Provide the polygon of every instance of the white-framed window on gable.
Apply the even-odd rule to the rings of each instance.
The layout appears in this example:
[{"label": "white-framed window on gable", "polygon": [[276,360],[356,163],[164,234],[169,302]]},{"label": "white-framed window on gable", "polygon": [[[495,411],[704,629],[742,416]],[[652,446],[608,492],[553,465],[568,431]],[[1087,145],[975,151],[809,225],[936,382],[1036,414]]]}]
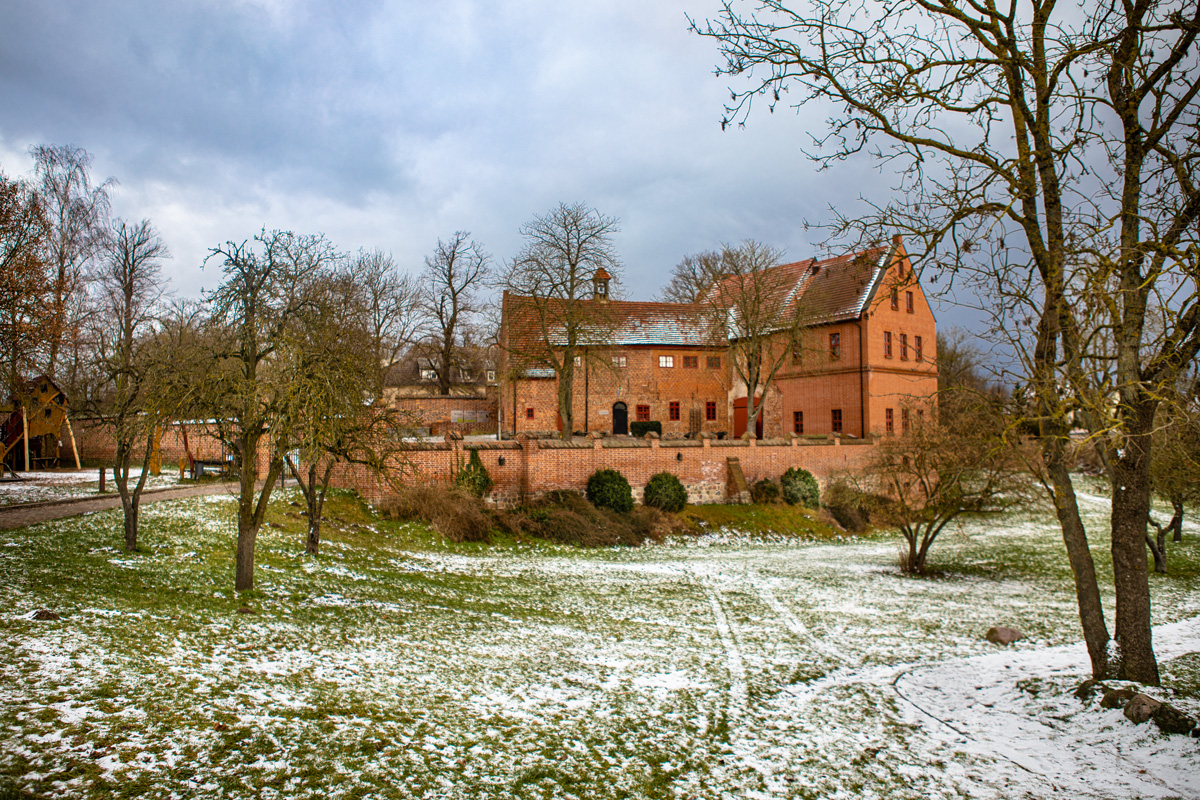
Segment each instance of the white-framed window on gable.
[{"label": "white-framed window on gable", "polygon": [[660,368],[673,368],[674,364],[673,356],[667,355],[659,355],[659,364]]},{"label": "white-framed window on gable", "polygon": [[436,369],[425,367],[427,368],[421,368],[420,373],[420,379],[423,381],[432,381],[437,380]]},{"label": "white-framed window on gable", "polygon": [[489,383],[496,383],[496,370],[486,370],[486,381]]},{"label": "white-framed window on gable", "polygon": [[614,367],[621,368],[627,368],[627,357],[624,355],[615,356],[617,355],[611,357],[611,362]]}]

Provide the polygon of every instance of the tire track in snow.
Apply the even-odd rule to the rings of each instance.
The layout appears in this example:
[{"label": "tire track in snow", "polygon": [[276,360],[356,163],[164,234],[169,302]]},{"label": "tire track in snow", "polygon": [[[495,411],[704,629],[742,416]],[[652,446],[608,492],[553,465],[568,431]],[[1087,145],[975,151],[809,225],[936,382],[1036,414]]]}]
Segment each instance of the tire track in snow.
[{"label": "tire track in snow", "polygon": [[[737,755],[739,764],[756,775],[761,785],[767,789],[766,793],[747,785],[745,773],[730,773],[726,767],[727,782],[732,783],[734,776],[742,780],[741,792],[744,797],[767,798],[778,796],[785,788],[775,777],[772,769],[759,755],[752,742],[758,738],[743,721],[748,715],[748,686],[746,668],[736,632],[727,615],[719,591],[710,585],[698,571],[694,569],[696,578],[709,600],[717,630],[727,657],[727,666],[731,681],[726,716],[729,725],[729,744]],[[739,581],[723,581],[723,587]],[[743,724],[734,726],[735,721]]]},{"label": "tire track in snow", "polygon": [[818,651],[838,663],[843,664],[849,663],[849,659],[834,648],[830,647],[811,633],[805,624],[778,600],[770,586],[766,584],[756,571],[750,571],[748,575],[755,590],[759,597],[782,621],[785,627],[806,645]]},{"label": "tire track in snow", "polygon": [[726,654],[727,666],[730,676],[729,702],[727,708],[727,716],[731,719],[739,719],[745,715],[747,708],[748,686],[743,658],[717,592],[708,586],[701,583],[710,602],[716,627]]}]

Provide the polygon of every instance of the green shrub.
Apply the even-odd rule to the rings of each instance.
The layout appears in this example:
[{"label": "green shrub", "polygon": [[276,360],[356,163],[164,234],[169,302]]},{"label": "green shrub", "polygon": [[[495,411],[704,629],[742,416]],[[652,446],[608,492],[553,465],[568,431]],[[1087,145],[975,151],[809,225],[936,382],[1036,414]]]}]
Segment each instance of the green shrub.
[{"label": "green shrub", "polygon": [[477,498],[482,498],[488,495],[495,485],[486,468],[482,463],[477,449],[470,449],[470,456],[467,466],[459,472],[455,479],[455,484]]},{"label": "green shrub", "polygon": [[619,512],[630,512],[633,507],[632,491],[629,482],[620,472],[610,469],[596,471],[589,479],[587,486],[587,499],[598,508],[606,508]]},{"label": "green shrub", "polygon": [[660,421],[635,421],[630,423],[630,432],[632,436],[641,438],[647,433],[652,431],[661,436],[662,430],[662,426]]},{"label": "green shrub", "polygon": [[819,486],[815,478],[809,471],[799,468],[791,467],[781,477],[780,481],[783,499],[790,505],[800,505],[810,508],[817,508],[819,504]]},{"label": "green shrub", "polygon": [[779,486],[768,478],[763,478],[753,484],[751,488],[751,497],[753,502],[757,504],[770,504],[775,502],[779,499],[780,491]]},{"label": "green shrub", "polygon": [[651,477],[644,489],[644,504],[671,513],[677,513],[683,509],[687,501],[687,491],[678,477],[668,472],[661,472]]}]

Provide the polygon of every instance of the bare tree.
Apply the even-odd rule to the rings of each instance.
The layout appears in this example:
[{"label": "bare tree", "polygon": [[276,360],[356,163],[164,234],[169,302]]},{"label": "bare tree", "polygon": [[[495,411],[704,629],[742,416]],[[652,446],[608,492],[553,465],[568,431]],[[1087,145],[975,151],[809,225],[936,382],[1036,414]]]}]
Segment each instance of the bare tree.
[{"label": "bare tree", "polygon": [[435,372],[439,394],[448,395],[459,374],[465,373],[468,367],[464,345],[468,327],[480,310],[478,292],[489,276],[489,257],[478,243],[471,239],[469,231],[457,231],[446,241],[439,239],[433,255],[426,258],[422,306],[431,329],[428,339],[420,349],[427,357]]},{"label": "bare tree", "polygon": [[365,306],[367,317],[366,324],[370,335],[369,350],[373,355],[378,374],[371,389],[374,398],[382,398],[384,382],[387,371],[413,342],[421,325],[421,290],[419,284],[411,275],[400,275],[391,255],[380,250],[359,250],[352,262],[351,269],[360,303]]},{"label": "bare tree", "polygon": [[612,326],[606,302],[593,298],[596,274],[601,271],[614,281],[619,281],[620,265],[612,238],[618,231],[618,221],[582,204],[562,204],[521,227],[525,243],[521,251],[506,268],[498,283],[511,296],[511,312],[521,318],[516,325],[507,319],[505,329],[522,328],[527,334],[501,342],[510,369],[515,375],[530,367],[550,368],[557,377],[558,406],[564,439],[569,439],[574,428],[573,404],[576,358],[588,357],[589,346],[607,341],[606,331]]},{"label": "bare tree", "polygon": [[9,179],[0,172],[0,364],[4,372],[2,378],[5,397],[17,397],[22,384],[22,375],[34,368],[43,349],[48,325],[46,314],[52,286],[46,260],[46,251],[50,228],[40,197],[23,181]]},{"label": "bare tree", "polygon": [[[309,291],[321,274],[343,259],[323,236],[301,235],[283,231],[263,231],[251,242],[229,243],[212,249],[207,260],[220,260],[225,279],[217,289],[207,295],[217,345],[211,373],[203,377],[209,406],[220,437],[232,447],[240,463],[235,590],[253,589],[255,545],[275,484],[285,465],[289,413],[295,413],[296,405],[288,402],[290,375],[282,358],[273,358],[293,329],[301,312],[313,302]],[[265,443],[266,471],[259,485],[258,462]]]},{"label": "bare tree", "polygon": [[709,312],[715,345],[728,346],[731,366],[748,393],[747,431],[755,431],[767,394],[779,370],[791,360],[799,342],[802,316],[796,303],[790,301],[796,285],[794,277],[777,268],[782,258],[782,251],[750,239],[736,246],[723,245],[719,259],[710,261],[709,289],[703,300]]},{"label": "bare tree", "polygon": [[[170,254],[148,219],[135,224],[116,220],[94,276],[95,308],[97,313],[91,339],[94,345],[95,370],[99,380],[99,402],[89,410],[112,432],[115,443],[114,478],[122,501],[126,553],[136,550],[140,499],[149,473],[148,466],[161,426],[169,415],[170,397],[157,392],[156,376],[175,367],[154,354],[156,320],[164,290],[160,261]],[[136,455],[142,461],[141,473],[130,486],[131,468]]]},{"label": "bare tree", "polygon": [[109,195],[116,182],[112,177],[94,186],[89,174],[93,158],[86,150],[69,145],[39,145],[30,148],[40,195],[52,228],[47,255],[53,275],[53,288],[49,312],[52,322],[46,357],[46,373],[55,378],[60,352],[64,345],[70,345],[76,337],[84,291],[83,283],[88,262],[105,248],[110,200]]},{"label": "bare tree", "polygon": [[380,477],[392,480],[405,416],[371,396],[379,373],[373,349],[376,319],[370,297],[361,291],[360,274],[355,270],[321,275],[307,293],[311,301],[296,317],[295,323],[275,356],[287,377],[284,401],[287,406],[278,423],[286,428],[287,452],[284,458],[306,501],[308,531],[305,550],[314,556],[319,553],[323,507],[336,466],[342,463],[364,464]]},{"label": "bare tree", "polygon": [[714,278],[721,274],[721,251],[705,251],[697,254],[685,256],[673,269],[670,281],[659,293],[659,298],[664,302],[687,304],[700,303],[712,285]]},{"label": "bare tree", "polygon": [[[1157,398],[1200,349],[1200,310],[1195,252],[1200,208],[1195,152],[1200,71],[1195,70],[1200,9],[1194,2],[1099,2],[1068,9],[1048,0],[1000,6],[937,0],[910,0],[869,10],[851,0],[789,4],[765,0],[744,14],[730,0],[715,20],[693,30],[717,41],[725,60],[719,71],[750,81],[734,93],[722,124],[743,123],[756,99],[774,106],[791,87],[809,99],[838,105],[827,136],[817,138],[812,156],[825,165],[869,152],[898,171],[897,201],[839,221],[847,235],[878,238],[881,231],[902,231],[916,261],[939,266],[953,280],[973,275],[999,317],[996,330],[1015,332],[1050,490],[1075,578],[1077,600],[1093,673],[1157,684],[1145,549],[1151,433]],[[1112,530],[1118,659],[1109,665],[1109,639],[1092,558],[1076,504],[1068,463],[1070,412],[1082,404],[1090,425],[1107,426],[1104,443],[1111,448]],[[1110,351],[1116,404],[1103,405],[1103,382],[1083,367],[1092,348]],[[1157,340],[1144,336],[1148,299],[1169,291],[1170,318]],[[1079,316],[1083,293],[1104,304],[1104,320],[1093,326]],[[1104,299],[1099,286],[1115,288]]]},{"label": "bare tree", "polygon": [[936,420],[918,413],[904,435],[884,438],[860,479],[869,488],[883,491],[871,505],[872,516],[900,530],[908,547],[901,561],[902,571],[920,574],[926,571],[929,551],[941,531],[964,514],[1001,512],[1024,502],[1027,479],[1006,438],[1006,419],[1000,404],[974,396],[977,401],[960,408],[952,418]]},{"label": "bare tree", "polygon": [[1155,529],[1155,536],[1147,535],[1147,545],[1153,557],[1155,572],[1166,573],[1166,542],[1169,534],[1176,543],[1182,541],[1182,530],[1186,505],[1200,502],[1200,403],[1197,399],[1197,382],[1190,382],[1184,390],[1174,392],[1165,399],[1156,414],[1154,438],[1150,469],[1150,476],[1155,493],[1167,500],[1172,505],[1172,517],[1165,526],[1150,516],[1149,522]]}]

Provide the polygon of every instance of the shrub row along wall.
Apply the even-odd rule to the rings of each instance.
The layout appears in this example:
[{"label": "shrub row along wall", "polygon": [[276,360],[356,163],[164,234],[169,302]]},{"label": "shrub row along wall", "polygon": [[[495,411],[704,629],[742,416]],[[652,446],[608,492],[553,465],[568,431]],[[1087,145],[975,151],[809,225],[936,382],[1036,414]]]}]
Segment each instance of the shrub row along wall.
[{"label": "shrub row along wall", "polygon": [[[496,503],[512,503],[554,490],[585,491],[588,476],[601,469],[616,469],[628,479],[638,500],[651,475],[668,471],[681,479],[693,504],[726,502],[728,494],[728,458],[736,457],[749,484],[766,477],[776,481],[790,466],[810,470],[823,484],[834,476],[863,468],[875,445],[863,441],[818,440],[717,441],[712,439],[675,441],[612,439],[597,438],[587,442],[566,442],[523,437],[517,441],[469,443],[453,440],[438,444],[416,445],[405,453],[404,463],[397,466],[394,477],[399,483],[450,482],[455,471],[466,464],[469,449],[477,449],[495,484],[491,497]],[[373,504],[387,500],[397,489],[360,466],[342,464],[335,470],[334,485],[355,490]]]}]

